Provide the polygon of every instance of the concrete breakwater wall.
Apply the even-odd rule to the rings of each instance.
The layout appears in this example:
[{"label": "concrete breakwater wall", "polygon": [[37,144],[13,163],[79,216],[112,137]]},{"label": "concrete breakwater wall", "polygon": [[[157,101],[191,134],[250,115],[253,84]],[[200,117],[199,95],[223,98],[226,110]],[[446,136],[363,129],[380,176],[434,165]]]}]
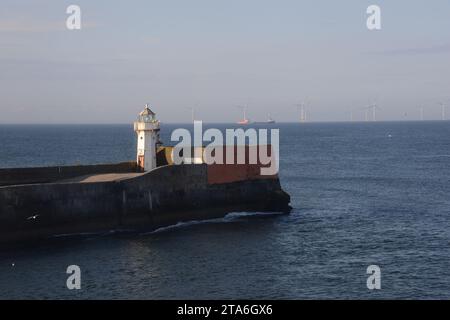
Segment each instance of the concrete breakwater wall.
[{"label": "concrete breakwater wall", "polygon": [[115,229],[144,229],[149,230],[183,221],[221,217],[232,211],[289,211],[289,196],[281,188],[278,177],[274,176],[252,178],[244,175],[245,180],[216,183],[208,176],[211,169],[206,164],[191,165],[164,166],[128,179],[100,182],[77,183],[72,182],[4,186],[0,188],[0,242],[18,241],[46,237],[58,234],[101,231]]},{"label": "concrete breakwater wall", "polygon": [[44,183],[48,183],[84,175],[92,174],[111,173],[122,173],[135,172],[138,170],[136,162],[122,162],[124,163],[112,164],[84,165],[70,166],[37,167],[35,168],[22,168],[0,169],[0,186],[29,184]]}]

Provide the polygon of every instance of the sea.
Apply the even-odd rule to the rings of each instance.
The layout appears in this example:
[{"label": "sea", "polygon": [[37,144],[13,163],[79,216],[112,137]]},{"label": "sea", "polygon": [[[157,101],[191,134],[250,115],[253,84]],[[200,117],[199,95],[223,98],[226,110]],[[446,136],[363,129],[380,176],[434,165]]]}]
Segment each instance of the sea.
[{"label": "sea", "polygon": [[[24,245],[11,245],[0,248],[0,299],[450,299],[450,121],[422,121],[416,122],[294,123],[282,123],[255,126],[279,129],[280,145],[280,178],[283,189],[291,195],[291,214],[234,212],[221,219],[188,222],[149,232],[110,232],[95,234],[61,235],[45,241]],[[135,160],[136,138],[131,125],[0,125],[0,168],[106,163]],[[67,268],[71,265],[79,266],[81,273],[81,290],[69,290]],[[162,124],[161,139],[166,144],[173,144],[170,139],[174,129],[191,125],[175,124]],[[369,266],[378,266],[379,289],[368,286],[372,275]],[[225,124],[209,124],[222,130],[234,126]]]}]

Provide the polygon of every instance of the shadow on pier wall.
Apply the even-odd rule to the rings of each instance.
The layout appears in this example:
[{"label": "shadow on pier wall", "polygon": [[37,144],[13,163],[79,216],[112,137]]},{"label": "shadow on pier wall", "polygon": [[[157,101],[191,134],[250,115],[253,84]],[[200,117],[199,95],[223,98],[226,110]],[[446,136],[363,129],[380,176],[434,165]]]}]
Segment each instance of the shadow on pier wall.
[{"label": "shadow on pier wall", "polygon": [[[208,184],[208,166],[204,164],[192,164],[190,165],[163,166],[137,177],[119,181],[84,183],[48,183],[0,187],[0,242],[18,241],[46,237],[58,234],[89,232],[96,232],[128,228],[148,230],[185,221],[221,217],[232,211],[289,211],[289,196],[282,190],[278,179],[256,179],[219,184]],[[124,169],[133,167],[122,163]]]}]

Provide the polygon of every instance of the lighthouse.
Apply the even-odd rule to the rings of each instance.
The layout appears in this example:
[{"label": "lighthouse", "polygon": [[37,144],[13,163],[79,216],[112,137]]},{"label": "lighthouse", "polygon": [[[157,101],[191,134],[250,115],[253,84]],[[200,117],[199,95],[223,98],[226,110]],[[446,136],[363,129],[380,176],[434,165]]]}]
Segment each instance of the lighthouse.
[{"label": "lighthouse", "polygon": [[146,103],[144,110],[139,114],[138,119],[134,124],[134,129],[137,134],[137,166],[143,171],[149,171],[157,167],[156,158],[157,146],[160,142],[159,137],[160,125],[159,121],[155,119],[155,114]]}]

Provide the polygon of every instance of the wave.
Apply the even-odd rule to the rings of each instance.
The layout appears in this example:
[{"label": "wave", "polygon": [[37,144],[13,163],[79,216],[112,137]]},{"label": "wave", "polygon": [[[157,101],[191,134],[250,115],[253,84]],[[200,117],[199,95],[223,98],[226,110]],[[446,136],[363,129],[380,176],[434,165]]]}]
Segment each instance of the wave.
[{"label": "wave", "polygon": [[72,237],[76,237],[99,236],[107,236],[115,234],[119,234],[132,232],[135,230],[131,229],[111,229],[113,230],[94,232],[85,232],[73,233],[59,234],[53,235],[49,238],[64,238],[68,237],[68,238]]},{"label": "wave", "polygon": [[[174,229],[185,228],[191,226],[200,224],[221,223],[229,223],[238,221],[246,218],[259,217],[268,217],[273,216],[284,215],[284,213],[276,212],[232,212],[221,218],[208,219],[200,220],[192,220],[183,222],[179,222],[173,225],[158,228],[154,230],[146,232],[139,233],[140,236],[164,232],[169,231]],[[93,232],[67,233],[54,235],[48,238],[68,238],[81,237],[94,238],[113,235],[115,234],[132,233],[138,231],[133,229],[114,229],[109,231]]]},{"label": "wave", "polygon": [[245,218],[258,217],[262,217],[260,216],[266,217],[284,215],[284,213],[276,212],[232,212],[221,218],[210,219],[200,220],[194,220],[176,223],[176,224],[163,227],[154,230],[149,232],[142,233],[139,235],[146,235],[159,233],[169,231],[175,229],[184,228],[200,224],[222,223],[226,223],[235,222],[241,220]]},{"label": "wave", "polygon": [[444,155],[418,155],[412,157],[414,158],[450,158],[450,155],[442,154]]}]

